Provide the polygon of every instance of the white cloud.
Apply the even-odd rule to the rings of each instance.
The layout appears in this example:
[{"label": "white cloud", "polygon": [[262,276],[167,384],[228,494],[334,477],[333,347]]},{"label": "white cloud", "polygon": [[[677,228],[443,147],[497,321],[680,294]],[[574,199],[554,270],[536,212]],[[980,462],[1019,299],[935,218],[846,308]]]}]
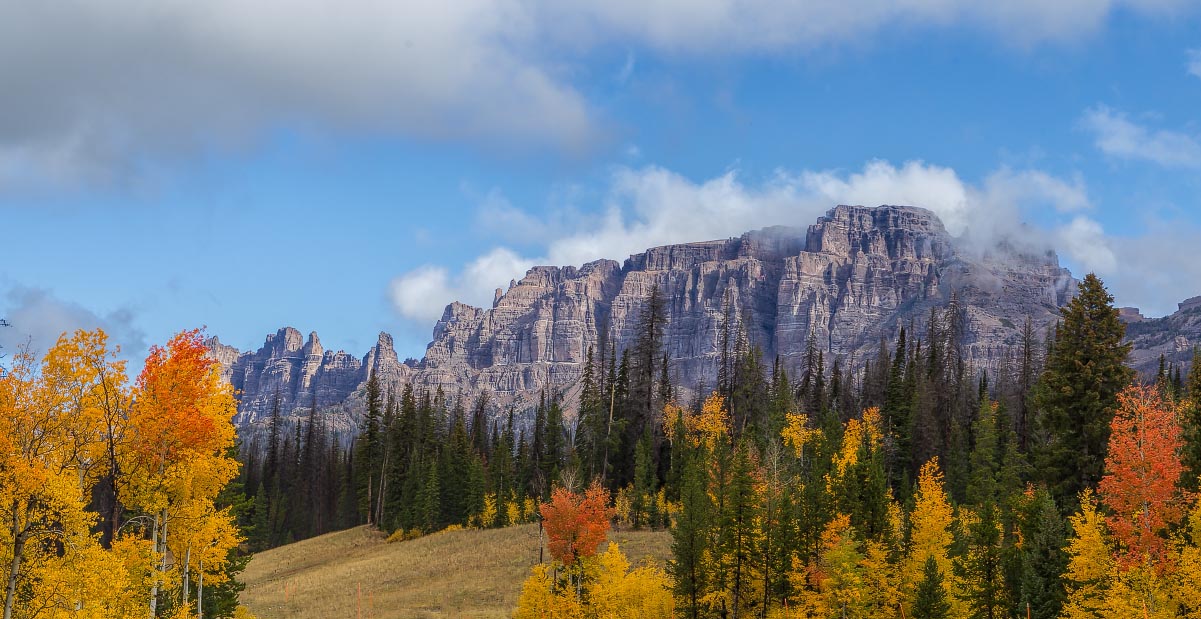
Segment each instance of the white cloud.
[{"label": "white cloud", "polygon": [[1106,239],[1106,243],[1119,258],[1118,263],[1113,270],[1102,274],[1114,295],[1122,305],[1138,305],[1147,316],[1162,316],[1176,311],[1178,302],[1201,293],[1201,261],[1182,258],[1182,248],[1194,247],[1201,233],[1196,224],[1189,221],[1153,219],[1147,223],[1146,229],[1136,236],[1117,236]]},{"label": "white cloud", "polygon": [[135,325],[135,314],[128,308],[121,308],[103,315],[94,312],[77,303],[58,298],[48,290],[19,286],[14,286],[8,290],[0,304],[0,315],[10,323],[11,327],[0,327],[0,343],[4,354],[10,354],[27,343],[35,353],[45,353],[63,333],[71,334],[78,329],[104,328],[110,339],[110,346],[115,345],[120,347],[124,357],[136,359],[147,349],[146,334]]},{"label": "white cloud", "polygon": [[496,248],[476,258],[459,273],[452,276],[445,268],[429,265],[420,267],[396,278],[390,283],[390,296],[397,311],[404,317],[425,322],[427,327],[441,317],[447,304],[452,301],[459,300],[477,305],[491,306],[491,301],[496,288],[505,288],[511,278],[518,277],[534,265],[533,261],[522,258],[507,248]]},{"label": "white cloud", "polygon": [[1004,167],[988,176],[983,183],[987,202],[996,206],[1007,205],[1046,206],[1062,213],[1086,210],[1092,207],[1082,176],[1077,173],[1068,181],[1039,170],[1025,170],[1017,171]]},{"label": "white cloud", "polygon": [[31,170],[48,182],[79,175],[89,182],[149,155],[170,156],[199,148],[237,146],[284,122],[440,139],[492,140],[498,143],[546,144],[569,149],[582,148],[595,137],[594,119],[584,98],[563,79],[549,57],[532,51],[539,26],[524,0],[466,0],[442,3],[380,2],[327,3],[316,0],[216,1],[208,2],[119,0],[103,3],[72,0],[34,7],[0,2],[0,110],[0,182],[17,182]]},{"label": "white cloud", "polygon": [[1129,120],[1126,115],[1102,105],[1086,110],[1082,120],[1083,127],[1094,135],[1095,145],[1105,154],[1119,159],[1144,160],[1168,167],[1201,167],[1201,142],[1187,134],[1165,130],[1153,130]]},{"label": "white cloud", "polygon": [[952,169],[917,161],[908,162],[898,168],[887,162],[878,160],[867,163],[863,171],[846,176],[834,171],[806,172],[801,174],[804,185],[819,202],[834,202],[874,206],[884,204],[921,206],[935,212],[951,234],[959,235],[967,228],[969,212],[969,189]]},{"label": "white cloud", "polygon": [[1083,216],[1077,216],[1056,231],[1059,248],[1073,258],[1077,264],[1087,271],[1103,274],[1113,273],[1117,266],[1117,259],[1109,245],[1101,224],[1090,218]]},{"label": "white cloud", "polygon": [[885,30],[966,28],[987,32],[1002,45],[1025,45],[1077,39],[1100,30],[1117,9],[1145,13],[1186,10],[1189,0],[1011,0],[1005,3],[970,0],[581,0],[461,0],[453,2],[324,2],[317,0],[213,0],[209,2],[122,0],[101,3],[70,0],[48,3],[0,2],[0,184],[86,182],[118,180],[199,149],[240,147],[283,125],[521,147],[532,145],[579,151],[605,138],[603,115],[574,83],[593,54],[621,45],[630,50],[617,80],[628,77],[641,50],[702,58],[730,54],[791,54],[825,46],[858,45]]},{"label": "white cloud", "polygon": [[1187,53],[1188,61],[1186,67],[1188,73],[1196,77],[1201,78],[1201,48],[1188,50]]},{"label": "white cloud", "polygon": [[[1037,170],[998,169],[980,187],[962,181],[953,169],[913,160],[900,166],[877,160],[852,173],[831,170],[791,172],[780,171],[757,183],[745,183],[735,170],[698,182],[662,167],[620,168],[613,175],[600,216],[574,216],[575,227],[569,229],[566,218],[556,229],[560,236],[544,240],[544,253],[528,258],[503,248],[494,249],[466,266],[459,275],[452,275],[443,267],[425,266],[396,278],[391,287],[397,313],[406,318],[428,321],[440,317],[446,304],[454,300],[488,307],[495,288],[521,276],[533,264],[578,265],[601,258],[622,259],[653,246],[730,237],[772,224],[807,226],[831,207],[839,203],[868,205],[897,204],[926,207],[938,215],[953,235],[970,235],[974,245],[986,246],[1002,237],[1047,249],[1050,241],[1021,226],[1023,209],[1048,207],[1057,212],[1073,212],[1090,207],[1082,178],[1066,181]],[[489,204],[501,204],[508,221],[521,221],[520,211],[492,195]],[[1094,248],[1081,244],[1072,249],[1090,253]]]}]

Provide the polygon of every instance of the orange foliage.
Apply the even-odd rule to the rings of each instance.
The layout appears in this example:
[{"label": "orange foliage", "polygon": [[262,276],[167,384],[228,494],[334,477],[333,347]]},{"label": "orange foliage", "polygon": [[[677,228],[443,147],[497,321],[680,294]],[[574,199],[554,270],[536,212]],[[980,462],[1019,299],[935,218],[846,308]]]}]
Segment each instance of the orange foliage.
[{"label": "orange foliage", "polygon": [[548,547],[553,557],[565,565],[570,565],[580,558],[594,556],[600,544],[605,541],[610,524],[610,514],[607,508],[608,498],[607,492],[596,482],[582,496],[564,488],[557,488],[552,492],[551,501],[542,505],[541,512],[548,538]]},{"label": "orange foliage", "polygon": [[220,409],[228,407],[223,396],[227,395],[216,374],[216,361],[209,356],[199,329],[178,333],[163,347],[153,346],[137,381],[135,406],[129,420],[137,435],[135,446],[137,458],[151,470],[160,470],[171,465],[188,452],[209,453],[222,448],[225,437],[219,422],[227,420]]},{"label": "orange foliage", "polygon": [[1163,559],[1167,551],[1167,540],[1161,534],[1169,525],[1179,522],[1183,515],[1183,500],[1176,487],[1183,468],[1178,454],[1182,441],[1177,406],[1163,399],[1154,387],[1130,386],[1118,395],[1119,407],[1111,423],[1111,434],[1105,466],[1106,473],[1099,485],[1100,498],[1111,514],[1106,520],[1110,531],[1127,552],[1121,563],[1127,566],[1139,563],[1147,558]]}]

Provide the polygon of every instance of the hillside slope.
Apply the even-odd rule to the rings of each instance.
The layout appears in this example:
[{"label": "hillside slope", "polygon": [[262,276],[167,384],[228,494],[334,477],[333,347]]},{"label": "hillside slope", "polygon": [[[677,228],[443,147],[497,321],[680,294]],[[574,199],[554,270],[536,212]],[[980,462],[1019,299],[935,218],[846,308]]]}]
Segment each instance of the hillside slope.
[{"label": "hillside slope", "polygon": [[[333,533],[259,553],[253,558],[243,576],[247,586],[241,601],[261,619],[294,618],[298,619],[343,617],[369,619],[460,617],[480,618],[509,617],[515,607],[520,587],[538,556],[538,530],[535,524],[500,529],[442,532],[406,542],[387,543],[380,534],[364,527]],[[648,556],[662,565],[670,555],[668,532],[623,531],[610,533],[633,563]]]}]

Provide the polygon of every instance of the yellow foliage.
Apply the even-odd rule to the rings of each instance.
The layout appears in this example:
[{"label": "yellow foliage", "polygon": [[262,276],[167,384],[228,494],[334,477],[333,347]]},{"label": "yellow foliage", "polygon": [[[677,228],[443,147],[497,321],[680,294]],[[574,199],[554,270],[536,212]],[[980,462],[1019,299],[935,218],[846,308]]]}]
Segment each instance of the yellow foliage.
[{"label": "yellow foliage", "polygon": [[1068,546],[1069,563],[1065,578],[1068,594],[1063,616],[1067,619],[1083,619],[1092,617],[1105,616],[1110,603],[1108,593],[1114,582],[1115,567],[1109,547],[1104,525],[1104,517],[1098,512],[1096,500],[1089,490],[1081,494],[1081,511],[1070,518],[1074,535]]},{"label": "yellow foliage", "polygon": [[822,432],[818,429],[809,427],[809,415],[798,413],[787,413],[785,426],[781,432],[781,438],[786,445],[794,449],[798,459],[803,456],[804,448],[820,438]]},{"label": "yellow foliage", "polygon": [[513,615],[514,619],[574,619],[584,617],[581,604],[571,591],[557,591],[553,568],[548,564],[538,564],[532,568],[530,577],[524,581],[516,610]]},{"label": "yellow foliage", "polygon": [[256,617],[247,607],[239,605],[235,609],[233,616],[233,619],[257,619]]},{"label": "yellow foliage", "polygon": [[670,401],[665,404],[662,412],[661,423],[662,427],[667,429],[667,435],[669,439],[673,439],[673,433],[671,429],[678,421],[682,421],[686,419],[686,414],[684,408],[680,406],[674,401]]},{"label": "yellow foliage", "polygon": [[674,612],[674,600],[672,596],[670,580],[664,571],[654,566],[641,566],[630,571],[628,561],[614,541],[605,553],[599,556],[599,569],[595,580],[590,587],[584,616],[607,619],[646,619],[660,617],[672,617]]},{"label": "yellow foliage", "polygon": [[1181,548],[1177,571],[1175,596],[1184,608],[1182,615],[1191,619],[1201,619],[1201,497],[1198,498],[1189,518],[1187,537],[1180,541]]},{"label": "yellow foliage", "polygon": [[[221,583],[229,550],[241,541],[229,511],[213,509],[213,498],[238,472],[238,462],[224,454],[234,441],[232,392],[206,355],[199,332],[189,332],[172,341],[190,346],[190,368],[199,368],[200,378],[193,382],[180,372],[159,383],[158,394],[185,410],[191,425],[172,424],[170,419],[152,415],[154,397],[147,396],[138,414],[123,365],[107,347],[107,335],[98,329],[61,337],[39,363],[26,350],[14,355],[11,371],[0,373],[0,522],[0,563],[16,570],[15,618],[113,619],[146,616],[151,588],[178,585],[186,569],[194,576],[203,567],[208,583]],[[123,504],[133,516],[138,508],[153,510],[170,533],[163,546],[155,550],[148,540],[117,538],[110,549],[101,548],[97,535],[92,533],[99,515],[87,510],[95,483],[114,473]],[[133,423],[139,416],[172,437],[203,437],[188,445],[162,440],[151,450]],[[168,550],[176,559],[167,573],[156,570]]]},{"label": "yellow foliage", "polygon": [[[953,573],[951,560],[948,551],[953,541],[951,526],[955,517],[943,488],[942,475],[939,469],[937,458],[933,458],[920,468],[914,508],[910,518],[911,530],[909,555],[905,573],[907,577],[906,590],[912,593],[922,576],[925,563],[929,557],[933,557],[942,573],[948,575]],[[952,591],[952,579],[948,578],[943,582],[949,595]]]},{"label": "yellow foliage", "polygon": [[632,485],[618,490],[614,497],[614,513],[617,519],[618,525],[625,528],[630,528],[634,526],[636,516],[634,512],[632,496]]},{"label": "yellow foliage", "polygon": [[516,524],[523,522],[521,505],[517,500],[515,494],[510,491],[510,498],[506,503],[506,520],[509,525]]},{"label": "yellow foliage", "polygon": [[487,493],[484,498],[484,504],[482,512],[478,515],[478,523],[483,528],[492,528],[496,523],[498,511],[496,497],[494,493]]},{"label": "yellow foliage", "polygon": [[640,566],[631,570],[629,563],[616,542],[611,542],[606,552],[586,561],[581,572],[583,581],[578,591],[569,581],[560,582],[556,580],[556,568],[549,564],[540,564],[533,567],[530,575],[523,584],[515,614],[515,619],[576,619],[649,619],[673,617],[674,611],[674,599],[672,595],[670,579],[662,569],[650,565]]},{"label": "yellow foliage", "polygon": [[860,448],[866,443],[869,448],[873,450],[879,448],[882,441],[881,416],[878,408],[872,407],[864,411],[861,419],[849,419],[845,425],[842,442],[839,450],[834,456],[834,468],[839,478],[845,473],[846,469],[858,463],[858,456]]},{"label": "yellow foliage", "polygon": [[889,550],[884,544],[874,541],[868,541],[861,564],[866,596],[865,602],[867,606],[865,617],[872,619],[894,619],[898,606],[904,598],[901,587],[902,578],[898,567],[889,562]]},{"label": "yellow foliage", "polygon": [[821,536],[822,552],[816,580],[820,594],[815,606],[822,616],[862,616],[867,601],[863,566],[864,556],[858,550],[849,516],[845,514],[838,514],[826,527]]},{"label": "yellow foliage", "polygon": [[725,406],[724,398],[714,391],[703,403],[701,412],[697,415],[688,415],[685,419],[685,424],[693,445],[705,444],[711,448],[720,440],[724,440],[730,433],[730,427],[729,413]]}]

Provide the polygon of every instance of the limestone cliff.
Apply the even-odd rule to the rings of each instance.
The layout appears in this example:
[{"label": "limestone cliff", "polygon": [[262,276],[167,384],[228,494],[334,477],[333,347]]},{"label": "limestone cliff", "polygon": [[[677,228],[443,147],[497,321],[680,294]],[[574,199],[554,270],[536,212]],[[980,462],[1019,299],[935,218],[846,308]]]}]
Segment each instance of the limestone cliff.
[{"label": "limestone cliff", "polygon": [[856,365],[876,353],[881,338],[892,340],[901,326],[923,328],[932,309],[955,301],[963,310],[967,359],[978,367],[993,367],[1017,344],[1027,316],[1041,332],[1074,293],[1077,284],[1052,252],[1031,255],[1006,245],[990,248],[961,248],[929,210],[906,206],[838,206],[807,228],[770,227],[729,239],[656,247],[630,257],[623,263],[603,259],[577,267],[538,266],[497,296],[489,309],[452,302],[434,327],[432,339],[421,362],[400,363],[387,333],[361,359],[344,352],[323,351],[315,333],[305,340],[291,327],[269,336],[259,351],[242,353],[213,339],[211,348],[241,396],[239,423],[252,423],[268,415],[277,392],[285,415],[307,409],[315,391],[319,408],[337,407],[341,424],[350,430],[362,386],[371,372],[378,372],[385,386],[441,387],[449,394],[489,394],[498,405],[529,403],[544,386],[570,393],[580,376],[589,347],[597,347],[605,333],[620,351],[634,341],[639,312],[652,287],[657,285],[668,303],[665,345],[675,383],[689,389],[715,383],[722,323],[729,314],[740,317],[748,336],[770,359],[778,356],[788,369],[797,370],[811,333],[826,354]]}]

